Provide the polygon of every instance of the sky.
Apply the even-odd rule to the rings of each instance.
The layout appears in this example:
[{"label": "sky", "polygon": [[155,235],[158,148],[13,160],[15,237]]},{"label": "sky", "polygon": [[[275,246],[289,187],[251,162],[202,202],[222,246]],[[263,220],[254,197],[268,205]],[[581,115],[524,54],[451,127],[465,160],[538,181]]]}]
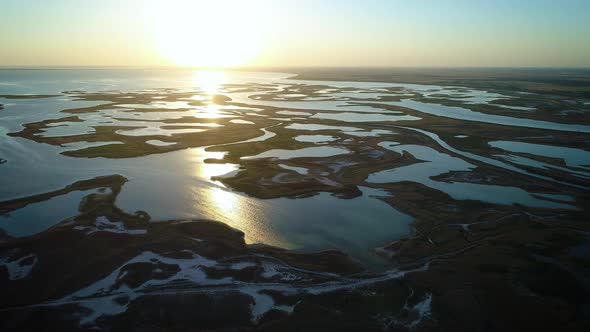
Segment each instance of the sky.
[{"label": "sky", "polygon": [[183,66],[216,67],[246,66],[269,67],[347,66],[362,67],[590,67],[590,1],[586,0],[283,0],[126,0],[0,0],[0,66]]}]

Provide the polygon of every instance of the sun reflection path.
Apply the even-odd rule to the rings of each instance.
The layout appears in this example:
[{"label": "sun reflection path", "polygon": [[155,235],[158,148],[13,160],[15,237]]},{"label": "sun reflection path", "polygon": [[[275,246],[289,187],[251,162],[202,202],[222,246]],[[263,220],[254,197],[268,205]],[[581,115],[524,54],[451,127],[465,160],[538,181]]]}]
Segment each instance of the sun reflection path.
[{"label": "sun reflection path", "polygon": [[201,94],[192,97],[193,100],[205,101],[207,103],[203,110],[201,109],[205,115],[210,115],[214,116],[219,113],[219,106],[212,100],[214,95],[218,94],[222,85],[225,83],[226,79],[224,71],[214,70],[199,70],[193,75],[192,82],[193,87],[199,90]]},{"label": "sun reflection path", "polygon": [[191,149],[191,158],[195,165],[197,165],[195,175],[199,178],[205,179],[210,182],[222,187],[226,187],[221,182],[212,180],[213,177],[221,176],[238,170],[240,165],[229,163],[210,163],[204,161],[208,159],[222,159],[227,152],[209,152],[205,150],[208,147],[197,148]]},{"label": "sun reflection path", "polygon": [[218,93],[221,86],[225,83],[226,79],[224,71],[214,70],[200,70],[195,73],[193,80],[193,86],[199,89],[209,96],[213,95]]},{"label": "sun reflection path", "polygon": [[[206,151],[208,146],[190,149],[192,162],[196,165],[195,170],[195,176],[214,185],[199,189],[194,188],[195,192],[200,192],[195,197],[203,216],[210,219],[222,221],[244,232],[246,243],[263,243],[283,247],[290,247],[287,242],[273,230],[265,212],[269,207],[267,203],[233,192],[219,181],[214,180],[214,178],[234,173],[239,171],[240,165],[229,163],[206,162],[207,159],[215,159],[222,160],[226,152],[212,152]],[[193,77],[193,87],[201,91],[190,99],[206,102],[206,104],[195,110],[203,114],[215,115],[223,112],[213,100],[212,96],[219,94],[226,79],[224,72],[216,70],[199,70]]]},{"label": "sun reflection path", "polygon": [[204,218],[221,221],[244,232],[246,243],[263,243],[276,246],[287,247],[291,245],[274,230],[268,216],[268,212],[272,205],[270,202],[261,201],[233,191],[225,187],[221,182],[212,180],[211,177],[222,176],[239,170],[239,165],[228,163],[218,163],[204,162],[208,159],[222,159],[226,152],[212,152],[206,151],[206,147],[189,149],[190,159],[195,164],[194,173],[196,178],[204,180],[210,184],[191,186],[194,197],[194,201],[199,211],[198,215]]},{"label": "sun reflection path", "polygon": [[200,203],[206,208],[206,215],[211,219],[222,221],[244,232],[246,243],[260,243],[287,248],[293,246],[274,230],[268,217],[264,212],[270,207],[268,202],[262,202],[220,187],[212,187],[207,189],[207,196],[201,199]]},{"label": "sun reflection path", "polygon": [[215,204],[218,209],[223,211],[224,214],[231,216],[236,217],[239,212],[238,205],[238,196],[230,192],[217,187],[213,187],[210,191],[210,195],[212,200]]}]

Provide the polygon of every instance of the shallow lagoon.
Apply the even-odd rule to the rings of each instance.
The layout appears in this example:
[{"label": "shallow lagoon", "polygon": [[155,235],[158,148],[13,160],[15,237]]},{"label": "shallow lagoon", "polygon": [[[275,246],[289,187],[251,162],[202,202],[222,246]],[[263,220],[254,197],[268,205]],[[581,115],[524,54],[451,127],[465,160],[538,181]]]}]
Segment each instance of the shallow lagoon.
[{"label": "shallow lagoon", "polygon": [[327,135],[300,135],[295,137],[295,140],[301,142],[321,143],[325,143],[333,141],[337,139],[336,137]]},{"label": "shallow lagoon", "polygon": [[[25,192],[35,194],[48,190],[59,190],[62,184],[66,184],[100,175],[120,174],[129,179],[117,199],[117,205],[127,212],[148,211],[153,220],[201,218],[219,220],[244,231],[248,242],[253,243],[259,242],[294,249],[315,250],[336,247],[342,248],[358,259],[375,263],[376,259],[368,252],[368,248],[386,244],[389,239],[406,235],[412,218],[397,211],[373,196],[388,196],[383,192],[366,189],[364,196],[350,200],[343,200],[324,193],[309,198],[299,199],[282,198],[271,200],[260,200],[217,186],[210,178],[237,170],[237,165],[202,163],[205,158],[219,158],[219,154],[206,152],[202,149],[190,149],[130,159],[115,160],[102,158],[88,159],[74,158],[58,155],[58,148],[48,147],[38,158],[46,163],[27,163],[24,155],[18,154],[21,162],[14,155],[1,171],[27,173],[29,177],[40,181],[10,182],[1,189],[5,199],[25,196]],[[86,193],[77,191],[42,203],[32,204],[5,217],[0,217],[0,227],[5,228],[10,235],[19,236],[30,235],[48,228],[64,219],[75,216],[80,201]],[[371,212],[363,217],[364,223],[376,227],[361,237],[355,236],[358,214],[361,206],[371,207]],[[330,218],[331,211],[339,211],[338,217]],[[37,224],[35,220],[42,216],[43,223]],[[307,226],[314,229],[315,233],[309,233]],[[22,148],[34,143],[27,141]],[[322,239],[320,233],[328,236]]]},{"label": "shallow lagoon", "polygon": [[564,161],[567,166],[590,169],[590,152],[578,149],[559,147],[546,145],[534,144],[524,142],[504,141],[492,141],[488,144],[493,147],[512,152],[518,152],[561,159]]},{"label": "shallow lagoon", "polygon": [[409,152],[422,162],[372,174],[368,177],[368,182],[375,183],[393,183],[407,181],[419,183],[446,193],[455,199],[462,200],[475,200],[498,204],[519,204],[536,207],[559,208],[572,208],[565,204],[550,202],[535,198],[533,194],[519,188],[503,186],[456,182],[435,181],[431,178],[454,171],[471,171],[475,166],[455,157],[441,153],[429,147],[414,145],[394,145],[386,148],[398,153]]},{"label": "shallow lagoon", "polygon": [[243,157],[240,159],[247,160],[254,159],[271,158],[275,158],[283,160],[285,159],[300,158],[314,158],[329,157],[348,153],[351,152],[345,149],[325,146],[326,147],[314,147],[306,148],[295,150],[270,150],[262,153],[258,155],[252,156]]},{"label": "shallow lagoon", "polygon": [[[282,94],[291,100],[267,100],[250,98],[254,96],[276,93],[293,84],[290,74],[231,72],[225,74],[225,84],[241,84],[254,90],[250,92],[234,92],[229,88],[218,87],[218,91],[240,105],[221,105],[191,106],[188,101],[164,101],[169,91],[161,88],[192,92],[190,100],[208,103],[209,98],[194,81],[194,73],[189,71],[94,71],[90,70],[16,71],[2,71],[0,94],[61,93],[66,90],[139,92],[156,94],[148,104],[137,104],[124,96],[117,108],[75,115],[82,121],[62,121],[51,125],[39,135],[45,137],[66,137],[78,134],[91,134],[100,126],[129,126],[134,128],[119,129],[117,133],[134,138],[150,137],[145,142],[156,147],[174,147],[179,134],[201,132],[225,126],[222,121],[258,130],[251,138],[220,145],[226,147],[272,142],[288,132],[291,142],[322,143],[322,146],[298,149],[270,148],[238,158],[236,162],[208,163],[204,160],[224,158],[224,153],[207,151],[201,147],[133,158],[113,159],[102,157],[88,159],[68,157],[59,153],[83,148],[125,143],[114,140],[77,141],[57,146],[5,135],[21,130],[23,124],[72,116],[60,110],[97,106],[106,102],[77,100],[69,94],[41,99],[0,99],[6,108],[0,112],[0,157],[7,160],[0,168],[2,179],[0,201],[57,190],[77,181],[103,175],[120,174],[128,179],[117,199],[116,204],[127,212],[147,211],[154,220],[204,218],[220,220],[244,231],[248,241],[306,250],[339,248],[366,262],[374,261],[370,249],[407,235],[412,217],[377,198],[392,195],[383,190],[365,186],[411,181],[447,194],[455,200],[477,200],[502,205],[520,204],[532,207],[574,209],[575,200],[567,194],[549,194],[505,185],[436,181],[431,178],[451,171],[469,172],[476,168],[475,161],[526,175],[527,171],[502,162],[497,158],[476,155],[453,148],[434,133],[416,129],[417,135],[432,139],[451,154],[443,153],[426,146],[399,143],[407,137],[395,130],[372,127],[383,122],[403,122],[403,126],[420,126],[420,113],[462,120],[467,124],[477,122],[551,130],[590,132],[590,126],[565,124],[473,112],[466,107],[453,107],[411,100],[415,97],[443,94],[467,104],[485,104],[504,96],[484,91],[469,89],[459,94],[451,88],[429,85],[352,82],[296,81],[301,84],[324,86],[308,92]],[[319,162],[328,157],[354,158],[359,150],[351,150],[334,140],[336,135],[346,135],[345,143],[362,146],[365,139],[384,139],[375,145],[396,155],[406,152],[423,162],[372,172],[358,197],[345,199],[320,191],[311,197],[258,199],[211,179],[226,174],[230,177],[241,172],[239,160],[267,158],[289,159],[289,165],[279,164],[279,168],[296,176],[308,177],[314,169],[292,165],[293,158],[313,158]],[[33,204],[0,218],[0,227],[17,236],[33,234],[75,214],[83,192],[75,192],[41,203]],[[586,151],[496,140],[489,145],[508,151],[529,153],[563,159],[571,172],[587,173]],[[194,128],[170,129],[160,128],[186,116],[201,120],[181,125]],[[371,106],[376,100],[380,104],[408,107],[416,112],[412,115]],[[342,160],[325,166],[335,173],[358,162]],[[39,218],[49,206],[62,207],[54,210],[38,224],[29,224],[30,220]],[[337,176],[326,172],[323,183],[333,183]],[[291,123],[283,123],[285,116],[305,117]],[[385,97],[404,97],[398,102],[379,99]],[[457,128],[462,141],[471,139]],[[166,112],[148,112],[156,108],[165,108]],[[400,88],[399,92],[387,91],[391,87]],[[301,135],[317,131],[323,135]],[[276,107],[274,112],[263,107]]]}]

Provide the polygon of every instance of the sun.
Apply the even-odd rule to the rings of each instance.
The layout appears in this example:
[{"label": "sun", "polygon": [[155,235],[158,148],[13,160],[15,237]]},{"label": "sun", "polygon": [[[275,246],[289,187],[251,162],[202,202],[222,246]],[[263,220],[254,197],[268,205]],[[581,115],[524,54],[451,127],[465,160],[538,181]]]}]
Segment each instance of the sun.
[{"label": "sun", "polygon": [[168,63],[184,66],[207,68],[234,67],[248,64],[255,59],[260,52],[265,35],[264,22],[265,11],[267,7],[260,1],[202,0],[174,0],[172,1],[154,1],[150,3],[149,14],[155,42],[163,59]]}]

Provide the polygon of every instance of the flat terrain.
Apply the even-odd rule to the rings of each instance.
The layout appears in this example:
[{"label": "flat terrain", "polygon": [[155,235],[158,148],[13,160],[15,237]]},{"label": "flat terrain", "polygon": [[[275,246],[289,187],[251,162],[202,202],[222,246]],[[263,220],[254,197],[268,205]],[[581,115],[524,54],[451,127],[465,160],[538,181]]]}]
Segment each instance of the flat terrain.
[{"label": "flat terrain", "polygon": [[487,89],[512,90],[535,92],[559,92],[565,94],[579,94],[587,97],[590,92],[590,69],[548,68],[309,68],[307,69],[285,69],[285,71],[298,73],[297,79],[332,81],[352,81],[423,84],[456,85],[468,87],[477,87]]},{"label": "flat terrain", "polygon": [[17,72],[5,73],[13,87],[0,89],[0,172],[3,176],[0,192],[0,287],[0,327],[9,330],[139,330],[378,331],[582,331],[590,328],[590,209],[590,71],[569,69],[293,69],[281,71],[295,74],[233,72],[207,85],[193,83],[191,73],[158,71],[109,73],[60,72],[62,79],[44,85],[57,74],[40,72],[30,79]]}]

